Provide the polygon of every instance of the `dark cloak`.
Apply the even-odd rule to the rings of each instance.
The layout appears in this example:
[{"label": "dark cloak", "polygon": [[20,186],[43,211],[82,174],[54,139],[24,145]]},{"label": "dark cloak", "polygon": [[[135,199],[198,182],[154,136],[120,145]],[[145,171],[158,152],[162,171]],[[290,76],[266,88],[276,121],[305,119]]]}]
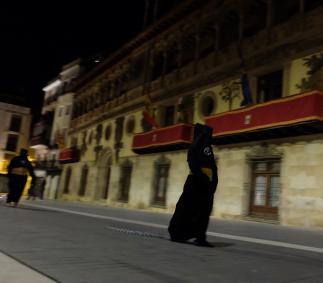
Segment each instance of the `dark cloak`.
[{"label": "dark cloak", "polygon": [[[187,160],[191,172],[188,176],[185,183],[183,191],[176,205],[175,211],[169,225],[168,230],[173,241],[186,241],[190,239],[195,238],[202,241],[206,239],[206,231],[208,226],[209,220],[213,205],[213,199],[216,189],[218,181],[217,169],[211,145],[212,139],[212,128],[200,124],[196,124],[194,130],[194,136],[192,144],[188,152]],[[212,178],[208,177],[205,172],[205,168],[212,173]]]},{"label": "dark cloak", "polygon": [[27,156],[27,151],[23,149],[22,149],[19,156],[14,157],[11,161],[8,167],[8,176],[9,180],[8,184],[9,188],[9,192],[7,196],[7,203],[9,203],[13,202],[17,204],[23,192],[27,179],[27,173],[26,175],[16,174],[13,173],[13,169],[18,168],[26,168],[32,178],[32,183],[34,182],[35,178],[35,176],[32,165],[28,159]]}]

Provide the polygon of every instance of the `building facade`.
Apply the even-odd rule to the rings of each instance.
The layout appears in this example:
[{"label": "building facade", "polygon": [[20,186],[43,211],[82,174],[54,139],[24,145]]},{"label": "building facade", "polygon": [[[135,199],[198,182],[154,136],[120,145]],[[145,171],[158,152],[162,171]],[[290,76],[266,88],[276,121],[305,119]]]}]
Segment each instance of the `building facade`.
[{"label": "building facade", "polygon": [[0,129],[0,172],[1,176],[0,185],[0,192],[7,192],[7,178],[5,174],[7,173],[7,167],[11,159],[19,153],[21,148],[29,149],[29,143],[30,129],[32,117],[31,113],[30,108],[8,103],[0,102],[0,116],[1,120]]},{"label": "building facade", "polygon": [[181,193],[188,171],[186,157],[194,123],[206,123],[214,128],[214,150],[219,171],[219,183],[215,198],[213,215],[219,217],[261,219],[270,219],[285,225],[323,227],[323,177],[323,120],[322,83],[323,61],[323,35],[321,27],[323,11],[322,1],[315,0],[283,1],[222,1],[190,0],[183,3],[79,79],[74,89],[73,113],[65,151],[63,170],[58,197],[62,199],[97,202],[116,206],[172,212]]},{"label": "building facade", "polygon": [[79,58],[70,63],[63,66],[62,69],[57,78],[48,83],[43,89],[44,93],[44,101],[42,109],[42,120],[35,124],[31,143],[31,147],[35,150],[36,164],[35,173],[37,177],[46,179],[46,183],[44,197],[48,199],[57,199],[59,182],[61,173],[61,166],[58,161],[60,152],[65,146],[67,136],[67,132],[71,119],[73,99],[73,93],[70,91],[75,81],[81,70]]}]

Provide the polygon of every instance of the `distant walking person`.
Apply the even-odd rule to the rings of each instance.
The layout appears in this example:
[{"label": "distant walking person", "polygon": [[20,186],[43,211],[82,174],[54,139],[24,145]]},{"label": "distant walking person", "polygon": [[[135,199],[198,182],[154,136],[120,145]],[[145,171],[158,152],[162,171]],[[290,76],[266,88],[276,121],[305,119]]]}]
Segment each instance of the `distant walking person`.
[{"label": "distant walking person", "polygon": [[7,196],[7,204],[16,207],[19,201],[24,189],[27,180],[28,172],[32,178],[32,185],[35,180],[35,176],[32,165],[28,159],[28,151],[25,149],[21,149],[20,155],[13,158],[10,163],[8,167],[9,188],[9,192]]},{"label": "distant walking person", "polygon": [[208,226],[209,220],[213,205],[213,199],[217,186],[218,180],[217,169],[211,145],[213,129],[204,125],[196,124],[194,130],[194,138],[191,146],[188,152],[187,160],[191,172],[187,177],[182,195],[177,203],[175,212],[170,222],[168,229],[172,241],[179,242],[184,242],[190,239],[195,239],[195,245],[202,246],[212,247],[213,245],[206,241],[206,231]]}]

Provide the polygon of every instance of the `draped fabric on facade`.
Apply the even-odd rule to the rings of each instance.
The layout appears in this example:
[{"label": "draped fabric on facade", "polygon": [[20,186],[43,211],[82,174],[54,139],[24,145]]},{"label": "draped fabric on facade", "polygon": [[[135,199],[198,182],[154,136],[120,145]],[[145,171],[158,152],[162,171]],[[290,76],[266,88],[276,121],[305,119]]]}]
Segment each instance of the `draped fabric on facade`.
[{"label": "draped fabric on facade", "polygon": [[187,148],[190,143],[192,138],[192,134],[193,126],[190,124],[178,124],[168,127],[166,127],[154,130],[148,132],[135,135],[133,139],[133,150],[138,153],[146,153],[178,149],[183,148]]},{"label": "draped fabric on facade", "polygon": [[[322,112],[323,106],[323,92],[317,91],[313,91],[297,95],[290,96],[238,110],[222,113],[212,116],[206,118],[206,124],[214,128],[213,136],[216,144],[223,143],[227,143],[233,135],[237,138],[239,135],[241,141],[251,139],[264,139],[270,137],[275,137],[275,132],[279,138],[283,135],[290,136],[314,133],[322,131],[323,127],[323,116]],[[306,131],[304,132],[302,125],[306,125]]]}]

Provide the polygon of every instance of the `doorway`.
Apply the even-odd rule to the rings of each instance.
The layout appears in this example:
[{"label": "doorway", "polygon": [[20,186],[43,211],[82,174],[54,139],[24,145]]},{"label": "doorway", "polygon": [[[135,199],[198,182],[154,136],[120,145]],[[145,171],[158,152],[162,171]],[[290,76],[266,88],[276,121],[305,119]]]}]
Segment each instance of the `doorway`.
[{"label": "doorway", "polygon": [[250,215],[260,216],[266,218],[276,219],[278,216],[278,211],[280,196],[280,192],[281,188],[280,183],[280,160],[274,159],[269,159],[265,160],[257,160],[252,162],[252,185],[250,207]]},{"label": "doorway", "polygon": [[98,177],[97,175],[98,180],[98,184],[95,196],[96,201],[97,200],[104,200],[108,199],[109,193],[110,177],[111,173],[112,159],[111,151],[105,151],[105,152],[101,154],[98,160]]}]

